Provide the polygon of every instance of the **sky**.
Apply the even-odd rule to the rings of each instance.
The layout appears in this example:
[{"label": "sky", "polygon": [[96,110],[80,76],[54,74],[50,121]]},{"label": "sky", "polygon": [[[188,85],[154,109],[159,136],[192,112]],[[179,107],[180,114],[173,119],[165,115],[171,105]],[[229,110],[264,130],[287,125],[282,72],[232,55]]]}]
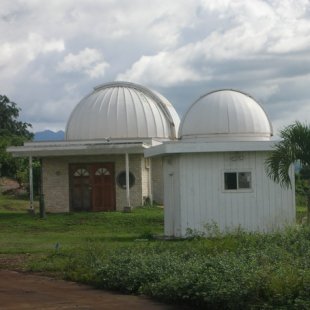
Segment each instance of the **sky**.
[{"label": "sky", "polygon": [[275,133],[296,120],[310,122],[310,0],[120,0],[0,0],[0,94],[6,95],[21,108],[20,119],[33,124],[33,131],[50,130],[64,130],[69,115],[78,102],[100,84],[117,80],[134,82],[158,91],[168,99],[182,116],[192,103],[202,95],[211,91],[224,88],[237,89],[248,93],[261,103],[272,121]]}]

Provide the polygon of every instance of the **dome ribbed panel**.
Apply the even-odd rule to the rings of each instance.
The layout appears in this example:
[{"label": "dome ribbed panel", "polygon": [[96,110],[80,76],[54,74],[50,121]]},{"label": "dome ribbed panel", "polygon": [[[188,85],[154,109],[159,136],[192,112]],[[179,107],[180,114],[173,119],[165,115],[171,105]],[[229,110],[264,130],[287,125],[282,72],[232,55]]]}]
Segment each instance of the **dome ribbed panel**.
[{"label": "dome ribbed panel", "polygon": [[162,101],[162,97],[139,85],[125,82],[114,82],[97,87],[92,93],[84,98],[76,107],[71,114],[66,127],[66,140],[88,140],[110,138],[174,138],[174,127],[178,128],[179,120],[178,116],[171,103],[167,104],[168,100]]},{"label": "dome ribbed panel", "polygon": [[[178,133],[180,124],[180,121],[178,113],[176,111],[173,106],[164,96],[157,92],[153,90],[151,91],[157,95],[155,96],[158,96],[169,112],[173,120],[173,123],[175,127],[176,132]],[[166,127],[166,129],[169,133],[169,127]]]},{"label": "dome ribbed panel", "polygon": [[181,138],[198,138],[225,139],[229,140],[231,139],[264,140],[269,139],[272,135],[272,129],[271,124],[266,114],[260,105],[251,97],[241,92],[232,90],[222,90],[207,94],[198,99],[189,109],[182,121],[180,128],[180,134]]}]

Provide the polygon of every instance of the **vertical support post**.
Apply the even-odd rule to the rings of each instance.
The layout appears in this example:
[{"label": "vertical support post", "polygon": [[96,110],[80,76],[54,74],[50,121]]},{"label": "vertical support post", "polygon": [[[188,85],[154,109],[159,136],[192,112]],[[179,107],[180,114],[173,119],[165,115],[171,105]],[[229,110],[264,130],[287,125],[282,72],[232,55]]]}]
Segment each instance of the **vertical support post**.
[{"label": "vertical support post", "polygon": [[148,160],[149,161],[148,165],[149,163],[149,167],[148,170],[149,168],[148,179],[148,183],[149,189],[148,187],[149,193],[150,204],[152,207],[153,203],[153,196],[152,179],[152,162],[150,157]]},{"label": "vertical support post", "polygon": [[46,217],[45,210],[44,194],[43,191],[43,161],[44,160],[40,159],[40,199],[39,203],[40,209],[40,218],[44,218]]},{"label": "vertical support post", "polygon": [[131,208],[130,200],[130,196],[129,181],[129,156],[127,152],[126,151],[125,157],[126,173],[126,198],[127,206],[125,207]]},{"label": "vertical support post", "polygon": [[30,202],[29,213],[34,213],[33,201],[33,170],[32,157],[30,154],[29,159],[29,191],[30,197],[29,195]]}]

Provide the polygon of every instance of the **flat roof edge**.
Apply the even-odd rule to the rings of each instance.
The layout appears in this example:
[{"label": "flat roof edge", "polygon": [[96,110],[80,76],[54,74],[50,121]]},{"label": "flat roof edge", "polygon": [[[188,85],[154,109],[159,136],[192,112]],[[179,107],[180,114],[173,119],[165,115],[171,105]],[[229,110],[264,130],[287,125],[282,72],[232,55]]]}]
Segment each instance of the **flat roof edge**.
[{"label": "flat roof edge", "polygon": [[193,153],[201,153],[224,152],[231,152],[254,151],[272,151],[277,141],[251,141],[217,142],[181,142],[179,141],[174,143],[165,143],[161,145],[155,146],[149,148],[144,151],[145,157],[165,156],[170,154]]}]

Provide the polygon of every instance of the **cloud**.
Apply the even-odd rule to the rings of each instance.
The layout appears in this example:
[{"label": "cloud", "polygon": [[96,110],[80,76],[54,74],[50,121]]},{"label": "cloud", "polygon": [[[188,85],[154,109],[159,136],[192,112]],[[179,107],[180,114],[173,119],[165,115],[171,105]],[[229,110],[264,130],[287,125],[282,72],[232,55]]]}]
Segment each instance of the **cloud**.
[{"label": "cloud", "polygon": [[190,67],[190,62],[186,62],[188,59],[188,49],[180,49],[174,54],[172,53],[162,52],[153,57],[143,56],[141,58],[138,62],[134,63],[130,69],[124,73],[117,76],[117,80],[128,80],[141,83],[145,83],[149,85],[167,86],[186,81],[197,81],[203,78]]},{"label": "cloud", "polygon": [[[71,112],[77,103],[80,99],[73,95],[67,97],[54,100],[55,99],[47,99],[45,104],[43,106],[39,100],[34,100],[31,106],[28,107],[27,110],[23,109],[21,115],[26,117],[31,120],[31,122],[33,125],[33,130],[36,131],[48,129],[55,129],[59,130],[64,129],[64,125],[69,117]],[[60,123],[63,126],[59,126]]]},{"label": "cloud", "polygon": [[[248,1],[235,1],[220,1],[216,2],[206,1],[201,2],[205,14],[215,14],[220,19],[225,19],[226,23],[211,32],[206,31],[206,35],[200,40],[189,42],[180,47],[152,55],[144,55],[134,63],[123,73],[119,74],[118,78],[148,83],[152,85],[168,86],[175,85],[181,82],[191,82],[201,80],[207,81],[212,78],[216,78],[217,68],[224,64],[229,68],[233,66],[234,62],[243,63],[252,68],[253,75],[260,79],[269,78],[274,72],[278,70],[275,66],[279,65],[279,60],[273,63],[269,60],[278,57],[285,57],[289,53],[299,53],[302,58],[309,57],[310,39],[310,21],[306,15],[307,1],[301,1],[298,6],[294,1],[284,1],[284,4],[276,1],[270,3],[258,0]],[[244,68],[246,75],[250,73],[242,64],[238,71],[241,79]],[[236,72],[227,70],[230,79],[236,79]],[[251,64],[252,60],[257,64],[255,69]],[[266,60],[270,67],[265,66]],[[282,66],[286,65],[284,60]]]},{"label": "cloud", "polygon": [[104,61],[104,58],[98,50],[89,48],[85,48],[85,49],[76,54],[69,53],[58,65],[57,70],[61,72],[82,72],[88,75],[89,77],[94,78],[104,76],[105,70],[110,65]]},{"label": "cloud", "polygon": [[34,33],[29,33],[27,38],[17,41],[12,41],[10,42],[2,40],[0,42],[0,66],[5,67],[16,63],[18,67],[18,65],[25,65],[32,61],[41,53],[62,52],[65,48],[63,40],[59,39],[44,39],[41,35]]},{"label": "cloud", "polygon": [[3,36],[0,40],[0,68],[1,72],[0,77],[0,83],[3,91],[7,90],[9,92],[13,90],[15,84],[14,80],[21,76],[25,73],[27,67],[39,57],[43,55],[47,56],[56,53],[60,53],[65,49],[65,45],[63,39],[46,38],[36,33],[29,33],[24,39],[24,37],[17,40],[10,40]]},{"label": "cloud", "polygon": [[[215,1],[205,0],[152,1],[134,0],[129,1],[117,0],[71,0],[59,1],[15,0],[1,0],[0,5],[0,90],[21,105],[24,119],[40,126],[64,123],[70,109],[97,84],[117,79],[134,81],[160,91],[174,103],[180,114],[196,99],[205,92],[221,88],[236,88],[250,93],[263,103],[272,120],[283,123],[291,121],[290,115],[300,112],[296,117],[302,117],[306,112],[306,98],[309,84],[308,69],[310,65],[310,4],[308,0],[219,0]],[[59,117],[59,108],[66,103],[66,113]]]}]

